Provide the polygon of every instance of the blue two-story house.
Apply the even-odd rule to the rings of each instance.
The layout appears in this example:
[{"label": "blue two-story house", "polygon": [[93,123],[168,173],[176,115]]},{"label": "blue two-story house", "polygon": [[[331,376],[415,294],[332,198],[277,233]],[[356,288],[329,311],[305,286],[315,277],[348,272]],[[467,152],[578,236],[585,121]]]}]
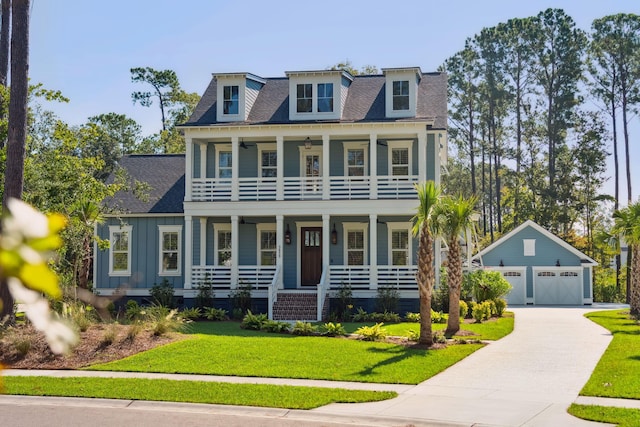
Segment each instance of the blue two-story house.
[{"label": "blue two-story house", "polygon": [[[326,299],[342,286],[349,285],[359,304],[371,308],[379,287],[395,287],[406,306],[417,310],[418,294],[415,278],[417,241],[411,234],[411,218],[418,207],[414,183],[432,179],[439,184],[441,165],[447,162],[447,97],[446,74],[422,72],[419,67],[382,69],[381,75],[353,76],[344,71],[287,71],[284,77],[264,78],[248,73],[215,73],[189,121],[182,126],[186,142],[185,156],[129,156],[121,162],[134,178],[147,181],[156,193],[146,202],[135,202],[130,194],[120,196],[123,213],[97,228],[99,237],[111,239],[111,249],[96,253],[95,287],[103,296],[114,292],[123,283],[130,285],[119,292],[144,298],[152,285],[167,278],[188,306],[195,297],[200,284],[212,284],[216,298],[225,298],[239,286],[251,286],[255,303],[274,318],[320,318]],[[183,185],[183,199],[178,207],[175,194],[167,194]],[[286,310],[295,304],[307,306],[308,313]],[[180,158],[184,164],[180,170],[166,170]]]}]

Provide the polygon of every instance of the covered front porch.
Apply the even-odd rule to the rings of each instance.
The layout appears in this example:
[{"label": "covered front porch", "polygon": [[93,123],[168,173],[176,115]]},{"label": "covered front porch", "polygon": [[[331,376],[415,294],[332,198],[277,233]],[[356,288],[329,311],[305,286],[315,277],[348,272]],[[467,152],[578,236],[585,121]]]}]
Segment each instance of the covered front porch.
[{"label": "covered front porch", "polygon": [[349,286],[356,297],[374,298],[379,287],[392,287],[408,297],[417,297],[415,250],[417,242],[411,235],[411,225],[409,216],[349,215],[324,215],[217,216],[187,217],[185,231],[193,245],[187,245],[185,256],[186,263],[185,292],[195,295],[200,286],[209,285],[219,297],[241,287],[251,287],[253,297],[268,299],[269,318],[273,317],[273,306],[283,293],[313,293],[317,300],[317,320],[321,319],[323,306],[327,296],[344,286]]}]

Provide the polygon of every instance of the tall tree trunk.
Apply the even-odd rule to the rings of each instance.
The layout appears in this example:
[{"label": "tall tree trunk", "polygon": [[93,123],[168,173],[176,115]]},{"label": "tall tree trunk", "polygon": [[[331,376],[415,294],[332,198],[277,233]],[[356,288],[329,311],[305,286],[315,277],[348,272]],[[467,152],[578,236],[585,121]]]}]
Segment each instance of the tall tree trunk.
[{"label": "tall tree trunk", "polygon": [[486,177],[485,165],[486,159],[484,142],[481,147],[482,155],[481,171],[482,179],[481,183],[482,187],[481,189],[482,195],[482,208],[483,214],[482,212],[483,220],[483,236],[486,236],[487,232],[487,218],[486,195],[486,188],[485,183]]},{"label": "tall tree trunk", "polygon": [[521,109],[522,99],[520,83],[520,71],[517,75],[516,96],[516,181],[514,200],[514,226],[519,225],[519,208],[520,198],[521,176],[520,177],[521,169],[521,161],[522,155],[521,151],[522,139],[522,124]]},{"label": "tall tree trunk", "polygon": [[469,137],[470,159],[471,174],[472,194],[475,196],[477,192],[475,162],[474,128],[473,115],[472,101],[470,101],[469,106]]},{"label": "tall tree trunk", "polygon": [[492,153],[490,152],[488,156],[489,162],[488,166],[489,176],[488,184],[489,198],[488,196],[489,202],[489,208],[488,206],[489,214],[489,227],[491,239],[493,243],[495,238],[494,233],[493,210],[493,171],[492,173],[493,164]]},{"label": "tall tree trunk", "polygon": [[[613,95],[614,87],[612,87],[611,103],[611,107],[613,142],[614,170],[614,211],[619,210],[619,157],[618,152],[617,129],[617,116],[616,111],[615,96]],[[619,253],[615,256],[616,272],[616,292],[619,296],[621,288],[620,280],[621,266],[621,257]],[[613,82],[611,86],[615,86]]]},{"label": "tall tree trunk", "polygon": [[630,156],[628,127],[627,114],[627,95],[625,91],[623,91],[622,96],[622,105],[623,125],[623,129],[625,148],[626,171],[627,187],[627,204],[629,205],[633,203],[632,196],[632,187],[630,167]]},{"label": "tall tree trunk", "polygon": [[449,313],[447,327],[445,333],[446,337],[451,337],[460,330],[460,299],[462,279],[461,250],[457,235],[448,238],[449,247],[448,260],[447,264],[449,291]]},{"label": "tall tree trunk", "polygon": [[435,281],[434,262],[434,256],[433,252],[434,240],[427,227],[423,227],[420,232],[420,240],[418,258],[419,259],[418,266],[417,279],[419,291],[420,305],[420,330],[419,343],[430,347],[433,343],[433,339],[431,317],[431,303],[433,286]]},{"label": "tall tree trunk", "polygon": [[636,318],[640,317],[640,252],[639,254],[640,245],[630,245],[629,249],[631,258],[630,262],[627,262],[631,264],[630,279],[630,286],[628,287],[627,298],[630,305],[630,314]]},{"label": "tall tree trunk", "polygon": [[8,69],[9,59],[10,33],[11,5],[11,0],[1,0],[0,47],[0,85],[7,86]]},{"label": "tall tree trunk", "polygon": [[[11,86],[9,112],[8,142],[5,175],[5,184],[3,200],[3,209],[6,209],[8,198],[22,199],[26,132],[27,128],[27,111],[29,40],[29,0],[13,0],[12,9],[11,67]],[[8,290],[7,284],[4,280],[0,285],[0,298],[2,302],[2,308],[0,312],[0,319],[7,315],[11,316],[13,312],[13,299]]]}]

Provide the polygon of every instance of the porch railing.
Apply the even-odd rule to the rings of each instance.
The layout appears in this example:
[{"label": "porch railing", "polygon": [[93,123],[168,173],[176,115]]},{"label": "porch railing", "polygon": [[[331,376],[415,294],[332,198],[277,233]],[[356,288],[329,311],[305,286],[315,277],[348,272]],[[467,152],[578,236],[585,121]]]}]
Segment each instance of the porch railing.
[{"label": "porch railing", "polygon": [[417,266],[414,265],[410,266],[398,266],[378,265],[378,286],[389,286],[399,290],[417,290],[417,285],[416,280]]},{"label": "porch railing", "polygon": [[284,191],[284,200],[311,200],[322,199],[323,193],[323,182],[322,177],[283,177]]},{"label": "porch railing", "polygon": [[203,266],[192,266],[192,283],[194,287],[210,284],[213,289],[228,290],[235,288],[236,285],[251,284],[252,290],[268,290],[273,280],[276,273],[276,266],[260,266],[242,265],[238,267],[238,283],[231,283],[231,267],[225,266],[216,266],[207,265]]},{"label": "porch railing", "polygon": [[317,321],[322,321],[322,316],[326,295],[328,290],[327,275],[329,267],[330,266],[326,266],[323,270],[320,281],[317,287]]},{"label": "porch railing", "polygon": [[333,200],[345,199],[349,200],[354,199],[368,199],[370,196],[370,189],[371,181],[369,176],[349,177],[343,177],[340,176],[336,177],[330,177],[330,198]]},{"label": "porch railing", "polygon": [[274,273],[273,278],[269,286],[268,297],[268,318],[273,321],[273,306],[277,300],[277,296],[279,288],[278,284],[281,283],[280,276],[281,278],[281,264],[278,264]]},{"label": "porch railing", "polygon": [[370,289],[370,271],[369,266],[356,266],[334,265],[330,265],[330,271],[329,286],[331,290],[336,290],[345,285],[350,286],[352,290],[366,290]]}]

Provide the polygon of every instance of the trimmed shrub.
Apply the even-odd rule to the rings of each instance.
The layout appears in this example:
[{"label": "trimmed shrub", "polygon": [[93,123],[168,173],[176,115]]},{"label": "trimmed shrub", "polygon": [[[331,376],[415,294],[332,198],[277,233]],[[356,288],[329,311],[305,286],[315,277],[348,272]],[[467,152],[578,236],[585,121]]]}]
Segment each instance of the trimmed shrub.
[{"label": "trimmed shrub", "polygon": [[317,327],[308,322],[296,321],[292,330],[292,334],[297,335],[306,336],[311,335],[315,335],[317,332]]},{"label": "trimmed shrub", "polygon": [[252,288],[251,284],[245,284],[241,283],[236,290],[231,292],[229,295],[231,302],[231,307],[233,308],[234,318],[237,310],[241,310],[242,315],[247,314],[251,310],[252,306],[252,301],[251,296]]},{"label": "trimmed shrub", "polygon": [[504,278],[500,272],[484,270],[478,270],[468,274],[468,278],[472,285],[474,299],[479,302],[501,298],[507,295],[512,288],[509,282]]},{"label": "trimmed shrub", "polygon": [[341,285],[336,293],[335,297],[335,301],[336,307],[332,311],[332,317],[336,319],[345,321],[351,319],[351,312],[353,308],[353,297],[351,288],[349,284],[340,283]]},{"label": "trimmed shrub", "polygon": [[385,339],[387,336],[387,331],[382,327],[384,323],[377,323],[372,326],[363,326],[357,329],[355,332],[362,340],[369,341],[376,341]]},{"label": "trimmed shrub", "polygon": [[207,274],[204,279],[202,283],[196,287],[197,291],[195,302],[195,306],[202,309],[213,306],[214,300],[214,295],[213,286],[209,278],[209,275]]},{"label": "trimmed shrub", "polygon": [[276,333],[281,333],[288,332],[290,328],[290,324],[286,322],[277,321],[275,320],[271,320],[267,319],[262,325],[261,329],[267,332]]},{"label": "trimmed shrub", "polygon": [[352,319],[353,322],[363,322],[368,321],[368,314],[365,310],[360,307],[355,311],[357,312],[353,314]]},{"label": "trimmed shrub", "polygon": [[255,330],[261,330],[264,323],[268,320],[268,316],[265,314],[254,314],[249,310],[248,310],[241,323],[240,327],[244,329]]},{"label": "trimmed shrub", "polygon": [[507,301],[504,299],[500,298],[493,301],[495,306],[496,312],[496,316],[501,317],[502,317],[507,306]]},{"label": "trimmed shrub", "polygon": [[431,310],[431,322],[436,324],[441,323],[446,323],[448,319],[448,315],[441,312],[437,312],[433,310]]},{"label": "trimmed shrub", "polygon": [[174,287],[169,282],[165,277],[160,285],[154,284],[149,292],[154,304],[160,305],[166,307],[173,308],[173,299],[175,291]]},{"label": "trimmed shrub", "polygon": [[321,335],[328,336],[342,336],[346,335],[346,331],[344,327],[339,323],[328,322],[323,324],[320,329]]},{"label": "trimmed shrub", "polygon": [[208,320],[217,321],[224,321],[228,319],[228,314],[227,310],[210,307],[206,307],[204,310],[204,315]]},{"label": "trimmed shrub", "polygon": [[420,320],[420,315],[419,313],[415,313],[407,312],[405,315],[405,321],[409,322],[418,323]]},{"label": "trimmed shrub", "polygon": [[459,302],[460,314],[460,318],[462,319],[466,318],[469,310],[469,308],[466,302],[462,300]]}]

